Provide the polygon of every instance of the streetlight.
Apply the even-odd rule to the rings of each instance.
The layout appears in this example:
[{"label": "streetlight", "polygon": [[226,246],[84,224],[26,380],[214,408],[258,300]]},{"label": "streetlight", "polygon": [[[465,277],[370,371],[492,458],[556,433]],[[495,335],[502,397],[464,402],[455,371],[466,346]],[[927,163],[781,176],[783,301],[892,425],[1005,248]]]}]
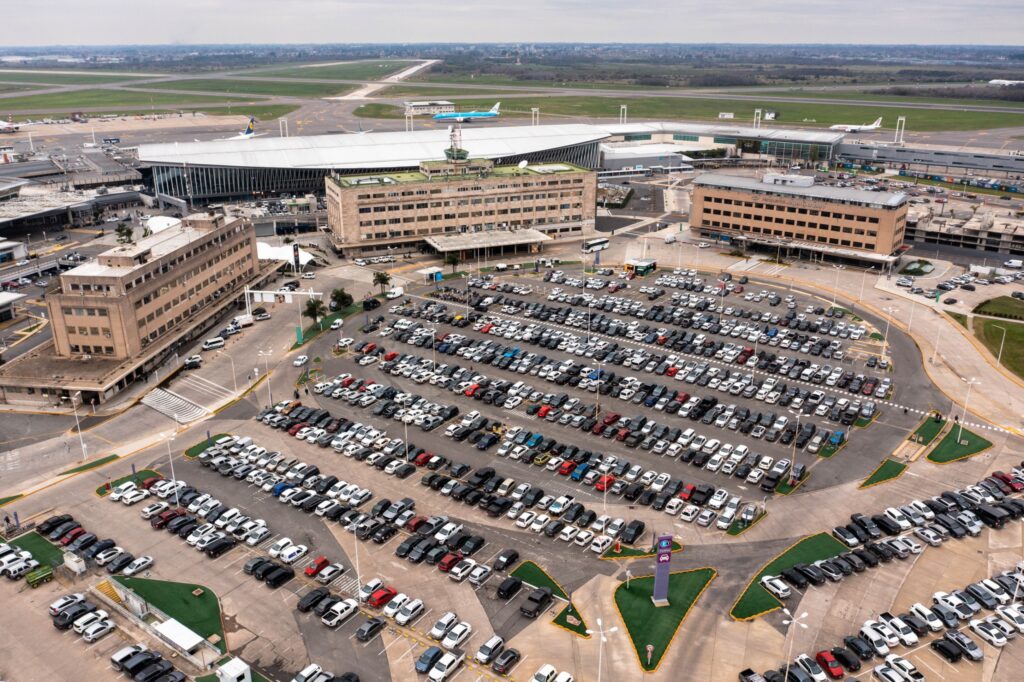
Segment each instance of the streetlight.
[{"label": "streetlight", "polygon": [[1002,336],[1000,345],[997,357],[997,364],[1001,364],[1001,356],[1003,351],[1005,340],[1006,332],[1006,328],[1002,326],[993,324],[992,327],[1002,330]]},{"label": "streetlight", "polygon": [[882,310],[887,313],[885,332],[883,336],[883,349],[882,353],[883,357],[888,357],[888,343],[887,338],[892,314],[900,311],[896,308],[891,306]]},{"label": "streetlight", "polygon": [[862,281],[858,301],[863,301],[863,295],[867,276],[869,272],[873,272],[873,266],[865,270],[862,277]]},{"label": "streetlight", "polygon": [[221,350],[218,350],[216,354],[223,355],[228,358],[231,364],[232,377],[233,381],[234,391],[237,395],[238,392],[236,375],[232,357]]},{"label": "streetlight", "polygon": [[971,378],[970,380],[961,378],[966,382],[968,387],[962,414],[959,426],[957,439],[958,443],[962,440],[963,423],[966,417],[971,390],[973,386],[977,382],[976,378]]},{"label": "streetlight", "polygon": [[787,608],[783,608],[783,612],[788,618],[782,622],[787,626],[786,638],[790,640],[786,661],[785,672],[783,679],[788,680],[792,659],[792,651],[795,637],[790,638],[793,624],[801,628],[806,629],[807,625],[801,621],[809,615],[806,611],[796,618]]},{"label": "streetlight", "polygon": [[[87,459],[86,448],[80,427],[80,423],[77,411],[77,404],[75,400],[75,396],[61,396],[61,400],[70,400],[73,408],[77,433],[82,453],[82,459],[83,463]],[[80,399],[82,395],[80,390],[76,394]]]},{"label": "streetlight", "polygon": [[258,355],[264,359],[265,369],[265,374],[268,391],[268,406],[273,406],[273,402],[271,388],[271,383],[269,373],[268,360],[272,353],[270,349],[267,349],[258,351]]},{"label": "streetlight", "polygon": [[[172,434],[165,440],[167,448],[167,452],[170,465],[171,474],[171,478],[175,486],[175,503],[176,507],[180,505],[179,493],[180,489],[177,485],[177,481],[174,472],[173,457],[171,447],[171,441],[175,440],[175,435]],[[175,414],[175,420],[177,425],[177,419]]]},{"label": "streetlight", "polygon": [[612,627],[606,630],[603,629],[602,618],[597,618],[596,622],[598,626],[596,630],[587,629],[586,634],[591,635],[597,634],[600,638],[599,643],[599,652],[598,665],[597,682],[601,680],[603,657],[603,645],[607,640],[606,635],[614,633],[618,631],[618,627]]}]

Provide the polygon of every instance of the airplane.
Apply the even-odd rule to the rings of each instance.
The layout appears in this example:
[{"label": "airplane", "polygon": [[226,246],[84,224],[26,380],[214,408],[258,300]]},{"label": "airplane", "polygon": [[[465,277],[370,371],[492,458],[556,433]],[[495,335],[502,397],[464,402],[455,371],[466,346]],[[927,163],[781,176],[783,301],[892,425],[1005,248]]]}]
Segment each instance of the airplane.
[{"label": "airplane", "polygon": [[485,119],[496,118],[501,115],[499,109],[501,103],[497,102],[490,110],[486,111],[455,112],[447,113],[440,113],[433,116],[433,120],[447,120],[459,122],[471,122],[477,119]]},{"label": "airplane", "polygon": [[838,124],[830,126],[830,130],[835,130],[847,132],[862,132],[875,130],[881,127],[882,121],[883,119],[880,117],[870,124],[853,125],[851,124]]},{"label": "airplane", "polygon": [[222,140],[246,140],[266,134],[264,133],[254,133],[255,121],[255,117],[250,117],[249,121],[245,129],[235,136],[227,138],[219,138]]},{"label": "airplane", "polygon": [[1024,81],[1018,80],[993,79],[987,82],[991,85],[1006,86],[1015,86],[1024,85]]},{"label": "airplane", "polygon": [[0,120],[0,133],[14,133],[19,132],[20,128],[28,126],[39,125],[39,122],[30,122],[14,123],[11,117],[6,121]]}]

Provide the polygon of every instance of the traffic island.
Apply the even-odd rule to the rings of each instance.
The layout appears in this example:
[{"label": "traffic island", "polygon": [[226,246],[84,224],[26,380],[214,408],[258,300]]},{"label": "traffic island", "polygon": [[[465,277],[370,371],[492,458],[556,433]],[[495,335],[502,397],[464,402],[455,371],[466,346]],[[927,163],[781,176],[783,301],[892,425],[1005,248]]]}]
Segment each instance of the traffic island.
[{"label": "traffic island", "polygon": [[118,459],[120,455],[112,454],[92,461],[73,468],[62,471],[57,475],[64,476],[84,472],[104,465]]},{"label": "traffic island", "polygon": [[136,472],[113,480],[98,487],[95,492],[98,496],[103,497],[107,495],[112,489],[123,483],[131,481],[139,484],[147,479],[153,477],[160,478],[163,476],[154,470],[144,469]]},{"label": "traffic island", "polygon": [[218,433],[193,445],[184,451],[184,455],[188,458],[192,459],[199,456],[203,452],[214,445],[219,439],[230,436],[232,434],[222,433]]},{"label": "traffic island", "polygon": [[700,568],[670,574],[668,589],[668,606],[658,607],[653,604],[654,576],[637,577],[622,583],[616,588],[614,595],[615,604],[621,620],[632,642],[641,669],[647,672],[656,671],[687,615],[717,574],[713,568]]},{"label": "traffic island", "polygon": [[545,587],[550,588],[553,596],[565,601],[569,601],[568,593],[543,569],[538,565],[531,561],[524,561],[513,570],[510,575],[520,578],[524,584],[528,585],[534,588],[540,588]]},{"label": "traffic island", "polygon": [[946,435],[932,450],[927,457],[929,461],[940,464],[945,464],[963,460],[981,453],[992,447],[991,442],[967,429],[954,425]]},{"label": "traffic island", "polygon": [[859,488],[863,489],[895,479],[902,475],[907,468],[907,464],[898,461],[891,458],[887,458],[860,484]]},{"label": "traffic island", "polygon": [[778,575],[781,571],[798,563],[812,563],[821,559],[827,559],[846,551],[847,547],[827,533],[820,533],[802,539],[791,546],[762,568],[751,580],[733,605],[729,615],[735,620],[740,621],[751,620],[781,607],[781,602],[769,593],[759,582],[764,575]]},{"label": "traffic island", "polygon": [[589,639],[590,637],[587,626],[581,615],[571,602],[552,620],[555,625],[571,632],[576,635],[585,639]]},{"label": "traffic island", "polygon": [[207,587],[194,584],[120,576],[115,576],[114,580],[133,592],[149,604],[216,646],[222,653],[226,651],[226,646],[219,602],[215,593]]},{"label": "traffic island", "polygon": [[734,520],[727,531],[727,535],[732,536],[738,536],[745,532],[751,528],[767,515],[766,511],[761,510],[753,520],[748,523],[739,518]]},{"label": "traffic island", "polygon": [[933,414],[925,418],[919,426],[913,432],[908,439],[922,446],[930,445],[935,438],[940,434],[946,423],[946,419],[938,418]]},{"label": "traffic island", "polygon": [[[656,551],[652,549],[643,549],[621,545],[617,550],[614,544],[601,555],[600,559],[612,560],[650,558],[656,556]],[[675,553],[683,550],[683,548],[681,544],[673,540],[671,552]]]}]

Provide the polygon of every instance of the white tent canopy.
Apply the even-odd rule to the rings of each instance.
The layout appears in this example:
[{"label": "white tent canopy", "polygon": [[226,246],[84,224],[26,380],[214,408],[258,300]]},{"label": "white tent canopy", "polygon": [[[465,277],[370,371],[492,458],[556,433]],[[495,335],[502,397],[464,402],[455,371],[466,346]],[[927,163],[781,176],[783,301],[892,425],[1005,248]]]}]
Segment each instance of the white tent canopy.
[{"label": "white tent canopy", "polygon": [[[291,245],[285,245],[277,246],[257,241],[257,254],[259,260],[272,260],[285,261],[291,263],[293,260],[293,249]],[[314,256],[308,252],[300,248],[299,255],[300,265],[305,266],[314,259]]]}]

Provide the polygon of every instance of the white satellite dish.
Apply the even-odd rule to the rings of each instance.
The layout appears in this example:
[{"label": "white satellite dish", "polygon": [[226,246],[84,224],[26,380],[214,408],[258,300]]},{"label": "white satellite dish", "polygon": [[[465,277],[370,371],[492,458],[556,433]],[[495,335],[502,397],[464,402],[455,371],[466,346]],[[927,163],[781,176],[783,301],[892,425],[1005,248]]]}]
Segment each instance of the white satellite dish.
[{"label": "white satellite dish", "polygon": [[524,159],[519,162],[518,167],[520,169],[525,169],[528,165],[528,161]]}]

